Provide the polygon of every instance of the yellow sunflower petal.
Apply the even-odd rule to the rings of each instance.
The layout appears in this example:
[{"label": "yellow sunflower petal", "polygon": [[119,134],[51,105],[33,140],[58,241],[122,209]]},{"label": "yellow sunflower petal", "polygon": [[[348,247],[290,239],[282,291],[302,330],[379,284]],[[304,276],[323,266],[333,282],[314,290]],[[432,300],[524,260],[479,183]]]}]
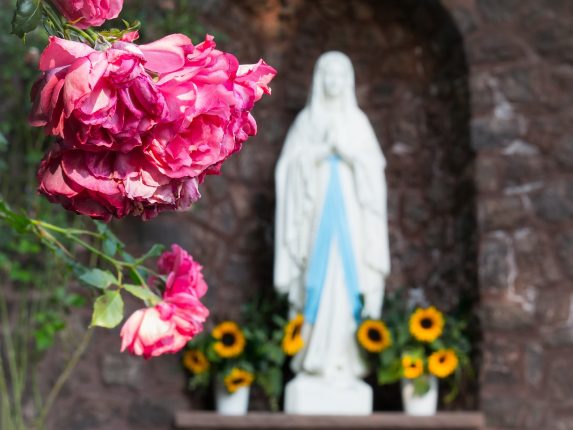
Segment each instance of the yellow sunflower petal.
[{"label": "yellow sunflower petal", "polygon": [[301,333],[304,322],[304,318],[301,314],[297,314],[297,316],[290,321],[285,328],[285,332],[283,338],[282,344],[282,348],[285,354],[289,356],[292,356],[299,352],[304,346],[304,340]]},{"label": "yellow sunflower petal", "polygon": [[248,371],[235,367],[224,377],[224,382],[225,386],[230,393],[236,392],[239,388],[244,387],[250,386],[254,380],[254,375]]},{"label": "yellow sunflower petal", "polygon": [[419,308],[410,316],[409,326],[410,332],[414,338],[422,342],[432,342],[441,336],[442,334],[445,321],[442,313],[438,311],[435,307],[431,307],[427,308]]},{"label": "yellow sunflower petal", "polygon": [[365,320],[360,326],[357,332],[357,338],[360,345],[369,352],[374,353],[379,353],[391,346],[392,342],[391,334],[384,322],[377,320]]},{"label": "yellow sunflower petal", "polygon": [[234,322],[230,321],[226,321],[216,326],[212,331],[212,336],[217,340],[213,345],[213,350],[220,358],[230,358],[239,356],[243,351],[245,347],[246,341],[243,333],[239,326]]},{"label": "yellow sunflower petal", "polygon": [[423,362],[421,358],[417,358],[406,355],[402,359],[403,376],[408,379],[415,379],[419,377],[423,374]]},{"label": "yellow sunflower petal", "polygon": [[428,369],[431,373],[437,377],[441,378],[445,378],[449,376],[457,369],[459,362],[458,357],[454,350],[449,349],[436,351],[429,357],[428,362]]},{"label": "yellow sunflower petal", "polygon": [[196,374],[202,373],[208,370],[210,366],[209,362],[205,355],[202,351],[196,350],[189,350],[184,353],[183,359],[183,363],[185,368]]}]

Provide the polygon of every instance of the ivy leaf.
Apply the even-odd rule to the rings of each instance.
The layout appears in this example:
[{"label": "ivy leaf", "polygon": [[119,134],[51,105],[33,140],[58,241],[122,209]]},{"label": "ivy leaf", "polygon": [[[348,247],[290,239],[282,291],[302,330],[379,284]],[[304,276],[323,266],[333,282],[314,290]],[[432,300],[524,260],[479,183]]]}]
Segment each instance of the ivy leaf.
[{"label": "ivy leaf", "polygon": [[20,37],[24,37],[26,33],[33,31],[40,23],[42,16],[42,11],[41,0],[17,0],[16,9],[12,21],[12,33]]},{"label": "ivy leaf", "polygon": [[140,285],[129,284],[125,284],[124,287],[127,291],[136,297],[146,302],[149,302],[153,304],[159,303],[160,301],[159,297],[154,294],[149,288],[144,287]]},{"label": "ivy leaf", "polygon": [[124,304],[119,290],[107,291],[95,300],[91,326],[97,326],[107,328],[114,328],[123,320]]},{"label": "ivy leaf", "polygon": [[115,276],[111,272],[102,270],[97,268],[94,268],[87,271],[80,276],[79,277],[82,281],[89,285],[93,286],[97,288],[104,289],[108,288],[110,285],[117,284],[118,282]]}]

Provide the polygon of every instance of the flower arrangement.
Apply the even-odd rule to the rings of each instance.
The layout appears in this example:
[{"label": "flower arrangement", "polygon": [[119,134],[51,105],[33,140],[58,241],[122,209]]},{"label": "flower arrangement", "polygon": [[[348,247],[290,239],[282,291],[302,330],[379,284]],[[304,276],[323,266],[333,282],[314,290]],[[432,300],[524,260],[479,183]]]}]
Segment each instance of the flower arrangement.
[{"label": "flower arrangement", "polygon": [[364,320],[357,329],[357,340],[372,364],[377,370],[378,381],[381,385],[394,383],[402,379],[410,381],[413,385],[415,395],[422,396],[430,390],[430,378],[434,377],[450,383],[451,390],[444,400],[447,404],[456,397],[464,371],[470,372],[471,368],[469,356],[470,348],[469,340],[464,333],[466,322],[444,314],[433,306],[420,306],[409,310],[398,293],[385,299],[384,321],[376,320]]},{"label": "flower arrangement", "polygon": [[222,384],[229,393],[235,393],[239,388],[251,386],[255,378],[255,369],[246,351],[247,337],[251,337],[249,332],[245,333],[244,329],[236,322],[227,320],[220,323],[213,328],[210,333],[204,333],[190,342],[183,356],[183,365],[191,374],[189,385],[190,389],[203,388],[209,386],[213,379]]},{"label": "flower arrangement", "polygon": [[222,383],[227,391],[232,394],[240,388],[256,384],[261,387],[268,399],[272,410],[279,410],[278,400],[282,391],[283,379],[283,366],[286,358],[295,354],[304,346],[300,331],[303,323],[302,315],[298,315],[288,322],[279,316],[284,305],[281,300],[269,300],[260,298],[244,306],[242,315],[245,323],[241,325],[234,321],[227,320],[218,324],[208,333],[204,332],[191,341],[183,355],[183,365],[190,374],[189,387],[192,390],[208,388],[212,383]]}]

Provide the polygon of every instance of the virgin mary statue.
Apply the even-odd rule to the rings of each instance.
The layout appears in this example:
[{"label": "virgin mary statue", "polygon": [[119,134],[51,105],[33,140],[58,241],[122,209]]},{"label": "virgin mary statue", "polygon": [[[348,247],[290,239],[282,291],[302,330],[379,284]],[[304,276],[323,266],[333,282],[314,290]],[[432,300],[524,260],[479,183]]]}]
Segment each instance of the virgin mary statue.
[{"label": "virgin mary statue", "polygon": [[315,67],[311,93],[306,107],[300,112],[288,133],[276,170],[276,188],[277,196],[274,282],[276,290],[289,296],[291,315],[302,314],[304,318],[302,333],[304,346],[292,361],[292,367],[297,376],[286,386],[285,409],[287,413],[318,414],[369,414],[372,410],[372,389],[360,379],[367,373],[356,342],[355,331],[362,317],[380,318],[385,280],[390,270],[386,203],[385,160],[373,130],[366,116],[357,105],[353,69],[350,59],[340,52],[327,52],[320,57]]}]

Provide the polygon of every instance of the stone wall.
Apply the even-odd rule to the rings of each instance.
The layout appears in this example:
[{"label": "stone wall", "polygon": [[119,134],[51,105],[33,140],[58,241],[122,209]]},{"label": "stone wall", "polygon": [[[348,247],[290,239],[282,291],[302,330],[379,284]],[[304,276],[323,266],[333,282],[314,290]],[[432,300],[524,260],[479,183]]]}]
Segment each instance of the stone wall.
[{"label": "stone wall", "polygon": [[476,155],[475,166],[479,235],[479,280],[483,342],[483,359],[480,390],[481,405],[492,428],[545,429],[573,429],[573,372],[563,366],[573,360],[572,244],[573,210],[573,182],[571,157],[573,145],[570,123],[573,118],[573,28],[571,24],[573,5],[571,1],[476,0],[444,2],[463,34],[470,71],[470,84],[472,104],[471,139]]},{"label": "stone wall", "polygon": [[[393,270],[388,287],[422,287],[432,299],[450,305],[465,297],[478,306],[483,341],[479,358],[479,406],[468,392],[463,403],[479,407],[486,413],[490,429],[572,429],[573,374],[569,364],[573,359],[572,269],[573,235],[573,136],[566,126],[573,118],[573,3],[569,0],[405,0],[241,0],[192,1],[189,5],[197,9],[204,26],[219,36],[219,47],[236,53],[243,62],[255,62],[260,56],[279,69],[272,96],[260,103],[255,112],[260,134],[226,165],[220,177],[209,177],[203,186],[203,198],[190,213],[163,215],[149,223],[129,222],[113,226],[140,249],[155,241],[183,244],[205,265],[210,291],[207,300],[216,320],[238,317],[240,304],[262,289],[272,288],[274,195],[273,172],[287,129],[305,102],[314,62],[323,50],[338,49],[347,53],[355,63],[359,104],[370,118],[388,162],[389,210]],[[63,395],[52,428],[88,430],[147,428],[169,428],[172,411],[201,403],[185,394],[184,375],[175,356],[146,362],[117,354],[117,334],[100,331]],[[52,370],[59,364],[51,360],[45,367]]]}]

